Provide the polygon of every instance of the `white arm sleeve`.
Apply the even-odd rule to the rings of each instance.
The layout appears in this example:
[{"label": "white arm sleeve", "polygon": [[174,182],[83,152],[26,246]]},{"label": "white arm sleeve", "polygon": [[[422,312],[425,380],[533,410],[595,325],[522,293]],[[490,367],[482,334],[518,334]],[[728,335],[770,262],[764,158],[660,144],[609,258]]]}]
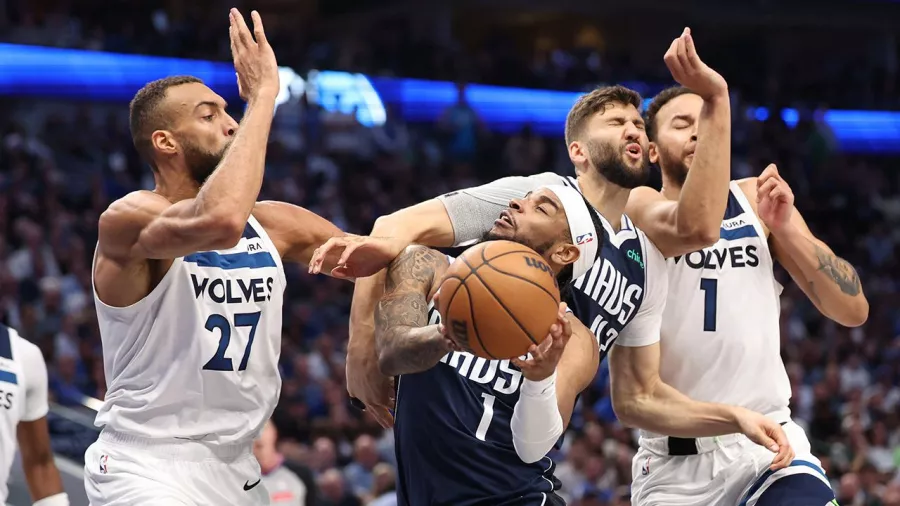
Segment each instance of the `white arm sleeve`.
[{"label": "white arm sleeve", "polygon": [[45,416],[48,412],[48,378],[46,365],[41,352],[37,346],[26,340],[16,336],[18,346],[16,359],[21,362],[25,378],[25,406],[21,420],[27,422],[35,421]]},{"label": "white arm sleeve", "polygon": [[550,172],[525,177],[519,176],[507,177],[479,186],[448,193],[437,197],[444,205],[453,226],[455,237],[455,246],[469,245],[481,239],[492,227],[494,222],[512,199],[522,198],[528,193],[546,185],[563,184],[563,176]]},{"label": "white arm sleeve", "polygon": [[665,259],[659,250],[642,232],[640,238],[644,246],[646,267],[645,276],[645,292],[643,301],[640,308],[632,321],[627,324],[619,334],[615,344],[630,347],[640,347],[649,345],[659,342],[662,318],[666,303],[668,288],[668,280]]},{"label": "white arm sleeve", "polygon": [[520,396],[514,408],[514,412],[511,421],[511,429],[514,447],[521,460],[526,463],[534,463],[546,456],[563,433],[564,429],[561,415],[559,411],[556,390],[556,371],[548,378],[538,382],[533,382],[524,378],[520,391]]}]

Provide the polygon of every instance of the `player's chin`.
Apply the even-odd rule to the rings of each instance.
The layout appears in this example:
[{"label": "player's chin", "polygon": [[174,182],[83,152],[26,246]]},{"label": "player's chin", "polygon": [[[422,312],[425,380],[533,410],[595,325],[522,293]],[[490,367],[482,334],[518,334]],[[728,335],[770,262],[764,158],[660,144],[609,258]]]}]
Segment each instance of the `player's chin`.
[{"label": "player's chin", "polygon": [[494,225],[484,238],[485,241],[500,240],[514,240],[514,230],[506,226],[502,226]]}]

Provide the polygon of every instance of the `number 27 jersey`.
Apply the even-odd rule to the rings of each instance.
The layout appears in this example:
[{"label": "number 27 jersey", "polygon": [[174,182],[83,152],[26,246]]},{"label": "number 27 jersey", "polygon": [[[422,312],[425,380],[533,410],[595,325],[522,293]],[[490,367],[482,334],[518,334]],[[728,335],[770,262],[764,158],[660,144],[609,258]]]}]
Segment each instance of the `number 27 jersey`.
[{"label": "number 27 jersey", "polygon": [[278,364],[281,346],[282,310],[285,278],[279,253],[261,225],[251,215],[238,245],[226,250],[198,252],[176,259],[157,286],[144,298],[131,306],[120,308],[106,305],[94,294],[102,342],[108,393],[94,423],[125,434],[148,438],[180,438],[223,444],[252,441],[277,404],[281,386]]}]

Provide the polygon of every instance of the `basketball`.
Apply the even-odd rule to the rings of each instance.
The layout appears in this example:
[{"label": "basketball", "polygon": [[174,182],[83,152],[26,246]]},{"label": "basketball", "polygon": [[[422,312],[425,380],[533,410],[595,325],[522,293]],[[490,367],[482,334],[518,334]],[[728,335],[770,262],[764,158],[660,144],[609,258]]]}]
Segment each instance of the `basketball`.
[{"label": "basketball", "polygon": [[542,342],[557,319],[560,297],[555,275],[550,267],[538,253],[524,245],[509,241],[490,241],[475,246],[467,250],[449,267],[441,284],[438,309],[450,337],[477,356],[489,359],[507,359],[525,355],[530,346]]}]

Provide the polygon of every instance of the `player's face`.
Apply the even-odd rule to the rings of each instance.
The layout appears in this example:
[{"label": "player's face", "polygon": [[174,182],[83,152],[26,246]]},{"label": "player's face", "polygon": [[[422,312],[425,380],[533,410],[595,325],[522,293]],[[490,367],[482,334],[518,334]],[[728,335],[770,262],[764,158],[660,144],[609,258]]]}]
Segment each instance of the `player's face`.
[{"label": "player's face", "polygon": [[664,105],[658,112],[655,119],[656,133],[654,142],[650,144],[650,161],[659,165],[664,174],[676,182],[683,185],[685,178],[693,160],[697,142],[697,127],[703,103],[702,99],[697,95],[689,93],[674,98]]},{"label": "player's face", "polygon": [[552,265],[561,266],[575,262],[579,254],[577,247],[567,240],[564,232],[569,229],[566,213],[560,200],[551,190],[540,189],[528,194],[525,198],[512,200],[506,210],[502,212],[485,238],[487,240],[510,240],[527,246],[533,249]]},{"label": "player's face", "polygon": [[202,184],[218,165],[238,128],[238,123],[225,112],[226,105],[225,100],[201,83],[190,83],[168,89],[167,97],[168,104],[172,109],[175,119],[173,131],[174,139],[178,144],[183,155],[185,164],[191,176],[198,184]]},{"label": "player's face", "polygon": [[577,166],[587,161],[592,169],[597,171],[613,184],[625,188],[633,188],[645,184],[649,174],[648,154],[648,141],[644,126],[644,121],[635,106],[616,103],[591,117],[587,125],[586,132],[581,140],[573,141],[569,147],[570,157]]}]

